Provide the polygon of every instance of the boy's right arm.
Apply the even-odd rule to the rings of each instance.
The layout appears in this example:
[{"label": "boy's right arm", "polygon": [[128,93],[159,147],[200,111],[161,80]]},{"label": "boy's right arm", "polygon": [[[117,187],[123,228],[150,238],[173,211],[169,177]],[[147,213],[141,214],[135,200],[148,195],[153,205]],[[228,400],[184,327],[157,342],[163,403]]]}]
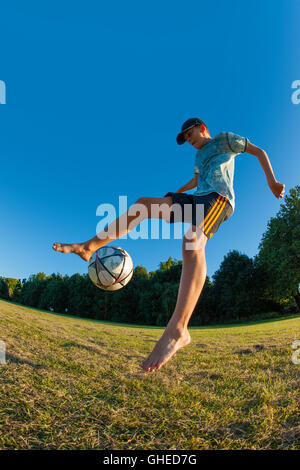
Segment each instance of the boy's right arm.
[{"label": "boy's right arm", "polygon": [[285,185],[277,181],[274,175],[271,164],[265,151],[258,147],[248,141],[247,145],[246,152],[253,155],[257,157],[259,161],[266,176],[268,184],[270,188],[273,193],[278,199],[283,197],[285,189]]},{"label": "boy's right arm", "polygon": [[194,178],[187,183],[176,191],[176,193],[182,193],[186,191],[194,188],[197,187],[198,181],[198,175],[196,172]]}]

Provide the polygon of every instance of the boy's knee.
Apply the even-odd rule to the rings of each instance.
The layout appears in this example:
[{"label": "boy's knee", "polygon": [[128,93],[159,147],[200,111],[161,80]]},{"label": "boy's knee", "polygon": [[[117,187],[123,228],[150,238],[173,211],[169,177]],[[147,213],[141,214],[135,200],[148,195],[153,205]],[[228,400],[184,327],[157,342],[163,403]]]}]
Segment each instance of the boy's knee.
[{"label": "boy's knee", "polygon": [[183,253],[185,256],[187,254],[193,256],[198,255],[203,252],[204,252],[205,246],[208,238],[200,228],[197,228],[197,230],[193,232],[190,228],[188,231],[185,235],[183,239],[183,247],[182,245]]},{"label": "boy's knee", "polygon": [[137,205],[142,206],[143,209],[147,212],[147,216],[149,216],[151,207],[151,198],[149,197],[142,197],[138,198],[134,205]]},{"label": "boy's knee", "polygon": [[170,218],[170,210],[172,202],[172,197],[161,198],[145,197],[140,197],[135,204],[139,204],[145,207],[147,211],[149,218],[158,218],[163,219],[169,222]]}]

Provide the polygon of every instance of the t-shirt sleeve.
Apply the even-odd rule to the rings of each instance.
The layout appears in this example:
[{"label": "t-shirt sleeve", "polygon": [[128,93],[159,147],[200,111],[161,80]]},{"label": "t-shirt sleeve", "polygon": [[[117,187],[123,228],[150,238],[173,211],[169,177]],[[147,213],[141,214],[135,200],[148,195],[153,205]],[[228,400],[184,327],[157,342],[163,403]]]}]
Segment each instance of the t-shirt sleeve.
[{"label": "t-shirt sleeve", "polygon": [[248,139],[237,134],[235,134],[231,132],[227,132],[227,137],[228,145],[232,151],[236,154],[238,154],[246,152],[247,147],[248,143]]}]

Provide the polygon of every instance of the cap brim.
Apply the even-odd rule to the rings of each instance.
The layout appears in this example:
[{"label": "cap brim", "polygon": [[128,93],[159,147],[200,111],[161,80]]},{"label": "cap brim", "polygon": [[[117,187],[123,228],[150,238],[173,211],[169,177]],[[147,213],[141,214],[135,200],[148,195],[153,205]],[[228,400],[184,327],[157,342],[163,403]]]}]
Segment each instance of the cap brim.
[{"label": "cap brim", "polygon": [[184,144],[185,142],[186,141],[184,136],[183,133],[179,133],[177,136],[176,141],[177,139],[177,144],[180,145]]}]

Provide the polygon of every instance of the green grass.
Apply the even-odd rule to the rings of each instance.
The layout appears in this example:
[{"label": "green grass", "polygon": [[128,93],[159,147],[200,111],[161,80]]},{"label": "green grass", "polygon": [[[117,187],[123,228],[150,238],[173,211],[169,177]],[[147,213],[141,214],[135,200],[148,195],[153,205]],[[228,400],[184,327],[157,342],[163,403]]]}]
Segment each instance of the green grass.
[{"label": "green grass", "polygon": [[244,325],[190,328],[192,343],[177,353],[161,370],[151,374],[145,373],[138,365],[150,353],[164,328],[122,325],[86,320],[70,316],[56,315],[6,302],[0,300],[0,339],[6,342],[6,365],[0,365],[0,449],[165,449],[169,450],[202,449],[300,449],[300,411],[299,407],[300,367],[291,362],[291,343],[300,337],[300,323],[299,316],[273,321],[260,322]]}]

